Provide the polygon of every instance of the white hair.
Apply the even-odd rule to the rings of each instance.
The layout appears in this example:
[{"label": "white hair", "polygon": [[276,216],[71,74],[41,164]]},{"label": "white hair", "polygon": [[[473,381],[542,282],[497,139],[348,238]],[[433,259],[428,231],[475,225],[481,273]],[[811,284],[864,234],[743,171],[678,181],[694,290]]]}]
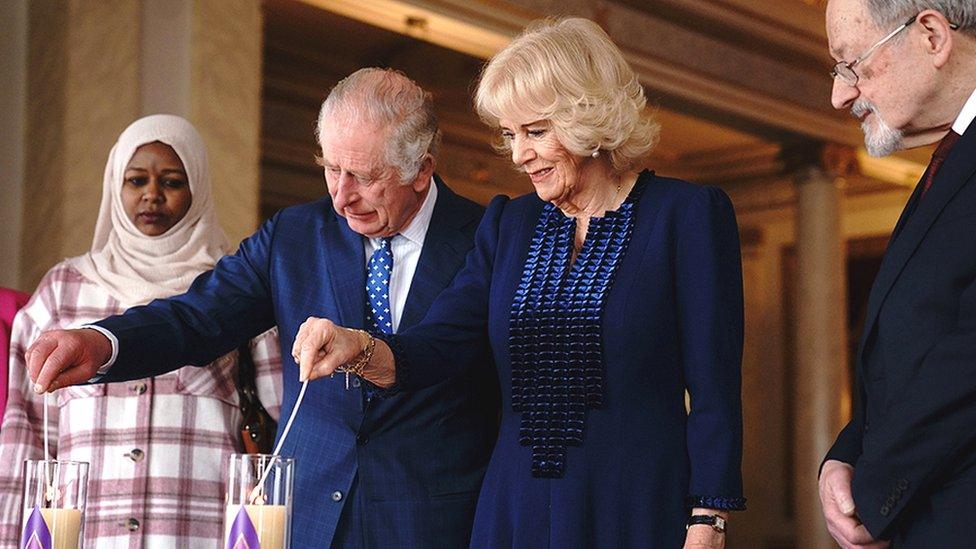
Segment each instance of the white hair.
[{"label": "white hair", "polygon": [[331,91],[321,106],[316,129],[316,138],[320,143],[323,136],[336,124],[364,124],[386,129],[385,163],[397,171],[403,184],[409,183],[416,177],[426,156],[436,157],[440,134],[431,96],[413,81],[400,72],[392,69],[365,68],[356,71],[339,82]]},{"label": "white hair", "polygon": [[910,17],[928,9],[940,12],[952,23],[959,25],[959,29],[971,35],[976,35],[976,3],[972,0],[865,0],[866,9],[879,29],[893,28],[903,23]]}]

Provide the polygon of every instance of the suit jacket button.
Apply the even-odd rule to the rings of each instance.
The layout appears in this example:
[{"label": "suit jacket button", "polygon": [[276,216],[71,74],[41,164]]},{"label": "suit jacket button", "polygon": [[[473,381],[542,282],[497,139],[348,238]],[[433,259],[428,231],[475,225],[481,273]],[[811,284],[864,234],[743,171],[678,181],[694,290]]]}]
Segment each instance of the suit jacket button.
[{"label": "suit jacket button", "polygon": [[364,433],[361,433],[357,435],[356,440],[357,444],[361,446],[367,444],[367,443],[369,439],[368,435]]},{"label": "suit jacket button", "polygon": [[334,491],[331,496],[331,497],[334,502],[338,502],[342,500],[343,496],[343,495],[341,491]]}]

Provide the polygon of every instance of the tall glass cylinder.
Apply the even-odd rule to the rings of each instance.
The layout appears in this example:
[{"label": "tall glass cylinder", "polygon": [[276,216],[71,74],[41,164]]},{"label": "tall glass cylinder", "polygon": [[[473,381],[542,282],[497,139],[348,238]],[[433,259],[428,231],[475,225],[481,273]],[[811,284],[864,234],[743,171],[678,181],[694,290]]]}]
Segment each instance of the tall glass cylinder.
[{"label": "tall glass cylinder", "polygon": [[85,462],[58,460],[25,460],[23,468],[24,476],[22,508],[22,526],[21,549],[79,549],[83,547],[84,525],[89,464]]},{"label": "tall glass cylinder", "polygon": [[232,454],[229,464],[225,521],[225,549],[290,549],[290,527],[294,471],[294,459],[265,454]]}]

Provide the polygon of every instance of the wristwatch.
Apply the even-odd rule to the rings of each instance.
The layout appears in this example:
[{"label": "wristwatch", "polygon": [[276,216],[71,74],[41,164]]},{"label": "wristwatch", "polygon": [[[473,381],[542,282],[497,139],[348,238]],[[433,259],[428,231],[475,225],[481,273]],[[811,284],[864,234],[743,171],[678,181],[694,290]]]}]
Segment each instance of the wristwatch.
[{"label": "wristwatch", "polygon": [[687,523],[686,529],[693,525],[710,525],[717,533],[726,533],[726,519],[716,515],[691,515]]}]

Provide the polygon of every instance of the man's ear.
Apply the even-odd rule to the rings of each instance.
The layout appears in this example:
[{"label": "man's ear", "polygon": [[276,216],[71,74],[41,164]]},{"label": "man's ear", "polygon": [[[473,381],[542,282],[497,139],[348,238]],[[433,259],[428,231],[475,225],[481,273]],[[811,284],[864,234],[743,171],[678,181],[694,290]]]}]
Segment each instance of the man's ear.
[{"label": "man's ear", "polygon": [[420,192],[426,189],[434,172],[436,162],[433,156],[427,153],[422,160],[417,175],[412,183],[412,185],[415,191]]},{"label": "man's ear", "polygon": [[935,68],[942,68],[947,63],[954,46],[954,37],[950,22],[945,17],[942,13],[934,10],[924,10],[919,14],[916,23],[920,29],[922,39],[924,43],[924,51],[931,56],[931,60]]}]

